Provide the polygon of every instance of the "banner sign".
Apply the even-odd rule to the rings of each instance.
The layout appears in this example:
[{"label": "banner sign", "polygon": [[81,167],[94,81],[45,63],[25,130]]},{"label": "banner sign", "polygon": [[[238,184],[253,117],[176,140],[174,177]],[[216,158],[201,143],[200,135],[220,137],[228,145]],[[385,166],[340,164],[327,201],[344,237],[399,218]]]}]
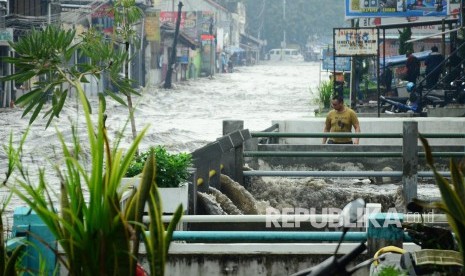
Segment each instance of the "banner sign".
[{"label": "banner sign", "polygon": [[[168,22],[172,24],[175,27],[178,15],[178,13],[176,12],[160,12],[160,23],[163,24],[164,22]],[[186,12],[181,12],[181,17],[180,28],[183,28],[185,23],[186,17]]]},{"label": "banner sign", "polygon": [[[322,59],[321,70],[332,71],[333,71],[334,67],[334,61],[333,48],[322,48],[321,53]],[[336,57],[336,72],[346,72],[351,70],[351,58],[349,57]]]},{"label": "banner sign", "polygon": [[449,6],[450,0],[345,0],[345,19],[365,17],[416,17],[429,16],[444,17],[449,14]]},{"label": "banner sign", "polygon": [[147,8],[145,14],[145,36],[147,40],[147,41],[160,42],[160,37],[159,16],[159,11],[155,9],[151,8]]},{"label": "banner sign", "polygon": [[7,41],[13,41],[13,28],[5,28],[0,30],[0,42],[6,42],[6,45],[8,45]]},{"label": "banner sign", "polygon": [[336,56],[349,56],[372,55],[377,55],[378,42],[377,37],[377,29],[373,28],[333,28],[334,35],[334,39]]}]

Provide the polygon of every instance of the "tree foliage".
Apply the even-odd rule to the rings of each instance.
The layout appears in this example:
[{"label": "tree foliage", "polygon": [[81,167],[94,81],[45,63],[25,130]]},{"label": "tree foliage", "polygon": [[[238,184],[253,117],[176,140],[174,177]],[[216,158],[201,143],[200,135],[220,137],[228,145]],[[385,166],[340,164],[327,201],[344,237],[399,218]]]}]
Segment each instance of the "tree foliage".
[{"label": "tree foliage", "polygon": [[410,40],[412,35],[412,32],[410,27],[405,27],[407,28],[403,28],[401,32],[399,29],[399,53],[400,55],[405,54],[408,52],[414,52],[412,43],[407,43],[406,41]]},{"label": "tree foliage", "polygon": [[[43,116],[48,117],[47,128],[54,118],[58,117],[70,92],[76,89],[76,82],[86,83],[90,77],[100,78],[101,74],[106,72],[118,90],[127,93],[135,93],[131,86],[131,80],[120,77],[121,68],[127,58],[126,53],[114,48],[112,43],[105,40],[102,35],[91,29],[80,37],[76,36],[75,31],[71,30],[64,30],[51,24],[43,30],[34,29],[16,42],[9,42],[10,46],[17,54],[13,57],[4,57],[5,61],[15,66],[15,73],[2,78],[2,81],[15,81],[19,83],[32,81],[33,85],[32,89],[18,99],[15,103],[25,108],[22,116],[32,113],[29,123],[33,123],[46,103],[50,100],[52,104]],[[74,56],[79,53],[88,57],[91,62],[81,63],[74,63]],[[125,105],[124,100],[109,91],[105,91],[123,105]]]},{"label": "tree foliage", "polygon": [[284,30],[286,30],[286,40],[287,44],[296,44],[301,46],[305,45],[309,37],[332,37],[332,29],[336,27],[344,27],[344,2],[339,0],[327,0],[323,1],[315,0],[286,0],[285,13],[286,20],[284,22],[284,15],[283,0],[244,0],[247,11],[247,32],[256,37],[267,40],[268,48],[279,48],[284,36]]}]

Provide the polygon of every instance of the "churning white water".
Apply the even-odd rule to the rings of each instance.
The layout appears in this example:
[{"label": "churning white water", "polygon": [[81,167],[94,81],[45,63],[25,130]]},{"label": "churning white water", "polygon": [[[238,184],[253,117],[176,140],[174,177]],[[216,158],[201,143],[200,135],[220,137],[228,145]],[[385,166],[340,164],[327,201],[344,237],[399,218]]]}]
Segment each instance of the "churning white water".
[{"label": "churning white water", "polygon": [[[201,78],[175,84],[173,89],[166,90],[157,87],[145,88],[141,97],[134,99],[137,105],[135,114],[137,128],[139,132],[144,126],[151,125],[141,145],[142,149],[155,145],[165,145],[168,150],[175,152],[190,152],[221,136],[222,132],[222,121],[227,119],[244,120],[246,129],[255,130],[262,130],[270,126],[273,119],[299,119],[312,117],[317,106],[314,102],[316,88],[320,78],[319,63],[269,63],[248,67],[237,67],[234,73],[216,75],[212,78]],[[59,183],[52,165],[60,162],[59,158],[61,150],[57,137],[55,127],[63,133],[65,137],[71,140],[71,124],[77,124],[81,137],[85,138],[84,120],[80,106],[75,99],[70,98],[59,118],[55,120],[49,128],[45,129],[46,120],[38,118],[30,128],[24,149],[24,163],[28,165],[31,178],[37,177],[38,167],[46,167],[46,177],[49,183]],[[16,144],[28,127],[29,117],[21,118],[23,108],[0,109],[0,140],[3,145],[7,144],[11,133]],[[110,137],[115,137],[121,130],[127,121],[128,113],[126,108],[109,99],[107,105],[107,126]],[[7,169],[7,155],[3,147],[0,151],[0,182],[4,180],[4,173]],[[121,143],[126,147],[131,141],[130,126],[125,131],[125,138]],[[20,203],[14,199],[8,207],[9,212]],[[90,98],[95,114],[97,109],[97,98]],[[320,76],[328,78],[324,73]]]},{"label": "churning white water", "polygon": [[[201,78],[175,84],[175,88],[167,90],[154,87],[143,89],[141,97],[134,99],[137,104],[135,115],[139,132],[144,126],[151,125],[141,145],[141,150],[155,145],[164,145],[171,152],[190,152],[214,140],[222,135],[222,120],[244,120],[244,127],[252,131],[259,131],[271,126],[271,121],[281,119],[304,119],[314,116],[316,92],[320,79],[324,80],[328,78],[326,73],[320,73],[320,63],[265,63],[249,67],[237,67],[234,73],[218,74],[211,78]],[[286,206],[305,207],[308,202],[317,201],[318,194],[324,201],[331,202],[343,193],[338,185],[331,184],[327,189],[322,189],[320,181],[304,180],[265,179],[256,181],[256,185],[252,187],[252,192],[259,200],[266,201],[278,208]],[[61,151],[54,126],[45,129],[45,120],[38,119],[30,128],[24,151],[25,157],[23,161],[28,164],[31,177],[37,177],[37,168],[45,167],[47,181],[58,188],[58,180],[51,164],[61,163],[58,157]],[[7,144],[11,132],[16,143],[28,127],[28,118],[20,118],[23,110],[18,108],[0,110],[0,142]],[[77,124],[80,134],[84,139],[85,131],[80,104],[71,98],[59,118],[52,123],[70,140],[71,136],[71,124]],[[126,108],[109,99],[107,106],[107,126],[110,137],[115,137],[127,122],[128,113]],[[0,150],[1,182],[7,167],[7,156],[4,150]],[[370,188],[368,184],[355,189],[347,187],[352,196],[356,190],[379,192],[381,187]],[[129,126],[124,132],[125,137],[122,142],[123,147],[132,142]],[[22,203],[14,198],[7,210],[9,212]],[[95,112],[97,109],[97,98],[90,98]],[[394,195],[396,187],[384,187]],[[347,194],[340,201],[349,200],[351,196]],[[307,198],[298,203],[299,196]],[[315,195],[308,198],[304,195]],[[299,181],[305,184],[298,185]]]}]

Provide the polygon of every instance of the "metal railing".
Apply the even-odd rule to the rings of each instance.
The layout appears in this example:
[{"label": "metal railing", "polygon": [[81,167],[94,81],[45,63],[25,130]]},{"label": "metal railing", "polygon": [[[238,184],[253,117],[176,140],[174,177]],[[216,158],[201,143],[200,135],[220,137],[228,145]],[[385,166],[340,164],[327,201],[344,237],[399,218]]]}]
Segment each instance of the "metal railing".
[{"label": "metal railing", "polygon": [[[243,172],[244,177],[258,176],[295,177],[402,177],[404,192],[404,197],[407,203],[417,195],[417,181],[418,177],[429,178],[435,177],[432,171],[418,171],[419,158],[424,158],[427,154],[418,149],[418,139],[420,136],[426,138],[465,138],[465,133],[418,133],[418,123],[414,121],[405,121],[403,124],[403,133],[340,133],[280,132],[276,132],[274,127],[271,131],[251,132],[250,135],[253,138],[267,138],[279,145],[279,138],[385,138],[402,139],[402,146],[399,151],[380,151],[375,147],[371,148],[367,145],[359,145],[353,146],[349,145],[339,146],[330,145],[321,148],[315,147],[312,151],[306,150],[280,150],[272,145],[262,145],[243,152],[243,157],[256,158],[266,158],[270,157],[281,158],[315,158],[319,157],[338,158],[400,158],[402,163],[402,171],[320,171],[316,170],[310,171],[287,171],[255,170]],[[431,151],[432,157],[452,157],[456,158],[465,157],[465,151]],[[446,177],[450,176],[450,172],[444,171],[441,174]],[[376,151],[366,151],[366,149],[377,149]],[[282,148],[290,146],[286,144]]]}]

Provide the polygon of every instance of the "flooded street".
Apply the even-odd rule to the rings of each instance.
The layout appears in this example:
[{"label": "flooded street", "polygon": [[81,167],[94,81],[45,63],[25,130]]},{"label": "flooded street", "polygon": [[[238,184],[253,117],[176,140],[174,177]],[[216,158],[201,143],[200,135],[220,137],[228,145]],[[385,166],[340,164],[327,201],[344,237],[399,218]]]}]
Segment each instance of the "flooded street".
[{"label": "flooded street", "polygon": [[319,79],[319,63],[268,64],[246,67],[237,67],[234,73],[228,74],[216,74],[213,79],[203,78],[177,84],[173,90],[158,89],[151,95],[144,98],[137,108],[138,127],[149,121],[152,126],[149,132],[149,137],[143,144],[163,144],[172,150],[181,151],[191,151],[200,146],[221,136],[223,120],[244,120],[245,127],[253,131],[258,131],[271,126],[271,121],[277,119],[302,119],[315,116],[313,110],[317,107],[313,101],[314,97],[310,89],[316,91]]},{"label": "flooded street", "polygon": [[[290,119],[300,120],[314,117],[316,90],[320,79],[327,79],[326,73],[320,73],[319,63],[301,63],[276,64],[269,63],[248,67],[239,67],[231,74],[218,74],[211,78],[202,78],[175,84],[174,88],[170,90],[155,88],[145,89],[141,97],[136,99],[136,124],[139,131],[149,124],[150,127],[139,148],[145,149],[155,145],[165,145],[170,152],[190,152],[214,140],[222,135],[222,120],[244,120],[244,127],[252,131],[259,131],[269,127],[273,120]],[[306,178],[300,179],[264,178],[255,180],[251,188],[253,195],[267,206],[278,208],[293,206],[305,207],[318,202],[325,206],[336,204],[343,204],[359,196],[371,198],[372,202],[385,201],[386,205],[393,204],[397,197],[399,184],[378,185],[346,179],[328,180]],[[24,163],[28,165],[31,178],[37,178],[37,167],[46,167],[46,178],[52,186],[58,186],[58,180],[52,165],[60,162],[60,148],[54,126],[45,129],[45,120],[38,119],[30,128],[28,138],[24,148]],[[0,114],[0,123],[2,127],[0,139],[6,145],[12,132],[15,144],[28,127],[28,118],[21,119],[22,108],[4,109]],[[71,124],[78,124],[79,134],[85,138],[84,120],[75,100],[70,99],[59,118],[53,123],[69,141],[71,137]],[[119,134],[127,122],[128,115],[127,108],[109,99],[107,105],[107,126],[110,139]],[[438,193],[433,184],[419,185],[419,196],[434,197]],[[123,147],[127,147],[132,140],[129,126],[124,132]],[[0,167],[6,172],[7,162],[5,150],[0,152]],[[8,205],[7,212],[11,212],[14,208],[22,203],[13,198],[12,203]],[[93,109],[96,113],[97,98],[90,98]]]},{"label": "flooded street", "polygon": [[[142,140],[141,149],[156,145],[165,145],[168,150],[175,152],[190,152],[214,140],[222,135],[222,120],[244,120],[245,127],[253,131],[259,131],[271,126],[271,121],[277,119],[302,119],[313,117],[316,106],[314,102],[316,88],[320,77],[319,63],[268,63],[247,67],[236,67],[234,73],[216,75],[212,78],[201,78],[180,83],[176,83],[174,89],[146,88],[141,98],[136,98],[136,123],[138,131],[150,124],[146,137]],[[61,153],[55,127],[63,133],[66,138],[71,138],[71,124],[77,124],[80,134],[85,135],[82,112],[74,99],[70,98],[59,117],[45,130],[46,120],[38,118],[30,128],[24,149],[24,163],[28,165],[31,178],[37,177],[37,167],[46,167],[46,177],[49,183],[58,185],[58,179],[50,164],[58,162],[55,153]],[[0,139],[3,145],[7,144],[11,132],[16,145],[28,127],[29,117],[21,118],[23,108],[0,110],[0,124],[2,128]],[[107,124],[109,136],[113,137],[123,129],[128,117],[127,108],[109,99],[107,105]],[[7,167],[7,156],[3,148],[0,152],[0,167],[5,172]],[[125,137],[122,142],[123,148],[132,141],[129,127],[124,131]],[[90,98],[95,114],[97,109],[97,98]],[[19,203],[14,199],[8,207],[9,212]],[[3,171],[0,180],[5,180]],[[321,78],[328,78],[323,72]]]}]

